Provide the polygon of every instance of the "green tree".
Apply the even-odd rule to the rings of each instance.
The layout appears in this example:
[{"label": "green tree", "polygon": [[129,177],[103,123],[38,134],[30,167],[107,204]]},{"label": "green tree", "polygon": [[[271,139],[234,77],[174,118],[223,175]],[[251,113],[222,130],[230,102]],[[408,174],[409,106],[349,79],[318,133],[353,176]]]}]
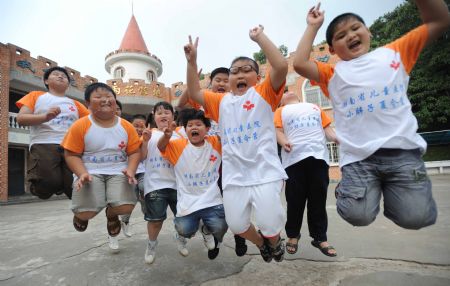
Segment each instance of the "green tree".
[{"label": "green tree", "polygon": [[[266,64],[267,61],[266,56],[262,50],[258,51],[260,52],[255,52],[253,55],[254,60],[260,63],[261,64]],[[288,55],[288,47],[282,44],[278,48],[281,54],[285,57]]]},{"label": "green tree", "polygon": [[[410,75],[410,80],[408,94],[410,100],[412,104],[412,109],[419,122],[419,131],[431,131],[445,129],[450,129],[450,34],[448,30],[439,40],[425,48],[422,52],[415,66]],[[379,18],[371,25],[370,30],[372,34],[372,39],[371,48],[375,48],[386,44],[398,38],[422,23],[417,8],[413,1],[408,0],[392,11]],[[448,6],[450,5],[450,0],[445,0]]]}]

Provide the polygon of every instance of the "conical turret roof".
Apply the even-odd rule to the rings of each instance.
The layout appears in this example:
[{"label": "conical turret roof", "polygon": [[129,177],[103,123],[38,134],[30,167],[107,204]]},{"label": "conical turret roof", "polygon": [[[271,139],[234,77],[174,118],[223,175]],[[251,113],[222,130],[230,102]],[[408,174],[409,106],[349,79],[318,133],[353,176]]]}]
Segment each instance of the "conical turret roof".
[{"label": "conical turret roof", "polygon": [[132,15],[126,31],[121,43],[119,50],[122,51],[130,50],[142,52],[146,53],[150,53],[149,52],[146,45],[134,15]]}]

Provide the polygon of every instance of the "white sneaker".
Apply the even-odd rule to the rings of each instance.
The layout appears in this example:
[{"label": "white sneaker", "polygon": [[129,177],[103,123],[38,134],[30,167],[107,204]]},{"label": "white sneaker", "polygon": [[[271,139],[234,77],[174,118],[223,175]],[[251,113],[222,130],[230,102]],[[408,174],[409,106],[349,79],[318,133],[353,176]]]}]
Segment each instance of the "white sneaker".
[{"label": "white sneaker", "polygon": [[154,262],[155,258],[155,254],[157,245],[158,245],[158,241],[157,240],[153,242],[149,240],[147,244],[147,246],[144,259],[146,264],[151,264]]},{"label": "white sneaker", "polygon": [[200,233],[201,231],[201,235],[202,234],[205,247],[209,250],[211,250],[215,249],[215,245],[214,236],[211,234],[207,234],[203,232],[204,227],[202,227]]},{"label": "white sneaker", "polygon": [[178,250],[181,255],[185,257],[188,256],[189,252],[187,248],[186,247],[187,242],[186,238],[183,237],[178,235],[178,233],[175,233],[174,238],[176,241]]},{"label": "white sneaker", "polygon": [[127,237],[131,237],[132,235],[131,229],[131,225],[132,224],[128,223],[121,222],[122,227],[122,231],[125,236]]},{"label": "white sneaker", "polygon": [[113,237],[108,235],[108,244],[111,251],[111,252],[115,253],[119,252],[119,243],[118,236]]}]

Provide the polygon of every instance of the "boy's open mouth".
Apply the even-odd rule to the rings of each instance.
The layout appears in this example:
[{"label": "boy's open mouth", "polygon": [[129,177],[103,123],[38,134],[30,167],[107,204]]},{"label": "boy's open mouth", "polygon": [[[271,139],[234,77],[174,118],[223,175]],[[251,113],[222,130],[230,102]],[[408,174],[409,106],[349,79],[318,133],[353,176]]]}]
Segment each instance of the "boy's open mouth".
[{"label": "boy's open mouth", "polygon": [[243,82],[239,82],[241,83],[237,83],[237,87],[238,89],[242,89],[247,87],[247,84]]},{"label": "boy's open mouth", "polygon": [[350,45],[347,47],[351,50],[358,48],[361,44],[361,41],[357,40],[355,42],[354,40],[351,44],[350,42]]},{"label": "boy's open mouth", "polygon": [[225,89],[220,87],[221,88],[219,88],[216,90],[220,93],[225,93],[226,92]]},{"label": "boy's open mouth", "polygon": [[199,136],[199,133],[196,131],[192,131],[191,134],[192,137]]}]

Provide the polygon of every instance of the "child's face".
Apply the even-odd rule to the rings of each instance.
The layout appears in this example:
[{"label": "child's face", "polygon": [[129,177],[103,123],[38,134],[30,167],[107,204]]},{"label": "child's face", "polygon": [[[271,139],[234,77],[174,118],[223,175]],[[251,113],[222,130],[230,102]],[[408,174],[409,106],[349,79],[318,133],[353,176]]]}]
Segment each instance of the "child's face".
[{"label": "child's face", "polygon": [[252,62],[248,60],[239,60],[232,64],[230,71],[229,81],[230,83],[230,87],[232,91],[235,95],[241,95],[245,94],[248,89],[253,86],[257,84],[260,78],[260,77],[256,72]]},{"label": "child's face", "polygon": [[211,89],[213,92],[222,93],[228,92],[230,89],[229,79],[229,75],[225,73],[217,73],[211,81]]},{"label": "child's face", "polygon": [[64,72],[57,70],[55,70],[50,73],[48,78],[45,82],[49,87],[50,88],[60,87],[62,90],[62,88],[67,89],[69,85],[69,80]]},{"label": "child's face", "polygon": [[366,26],[355,18],[351,18],[339,24],[338,24],[333,35],[332,42],[332,47],[329,48],[331,53],[338,55],[341,59],[346,61],[354,59],[369,52],[370,44],[370,32]]},{"label": "child's face", "polygon": [[142,136],[142,133],[145,128],[146,121],[142,119],[138,118],[135,118],[132,122],[133,127],[134,127],[137,132],[139,136]]},{"label": "child's face", "polygon": [[106,89],[102,88],[98,88],[91,93],[89,104],[89,108],[94,116],[98,117],[102,119],[110,119],[116,117],[116,107],[117,109],[116,101],[114,97],[113,93]]},{"label": "child's face", "polygon": [[118,105],[116,104],[117,105],[116,108],[116,115],[120,117],[121,117],[122,113],[122,111]]},{"label": "child's face", "polygon": [[195,146],[202,146],[204,143],[204,139],[210,127],[206,127],[203,121],[199,119],[195,119],[193,120],[189,120],[186,126],[186,133],[191,144]]},{"label": "child's face", "polygon": [[154,117],[155,123],[158,129],[162,130],[163,129],[169,126],[174,119],[174,116],[171,110],[166,109],[165,110],[163,106],[159,106],[155,112]]}]

